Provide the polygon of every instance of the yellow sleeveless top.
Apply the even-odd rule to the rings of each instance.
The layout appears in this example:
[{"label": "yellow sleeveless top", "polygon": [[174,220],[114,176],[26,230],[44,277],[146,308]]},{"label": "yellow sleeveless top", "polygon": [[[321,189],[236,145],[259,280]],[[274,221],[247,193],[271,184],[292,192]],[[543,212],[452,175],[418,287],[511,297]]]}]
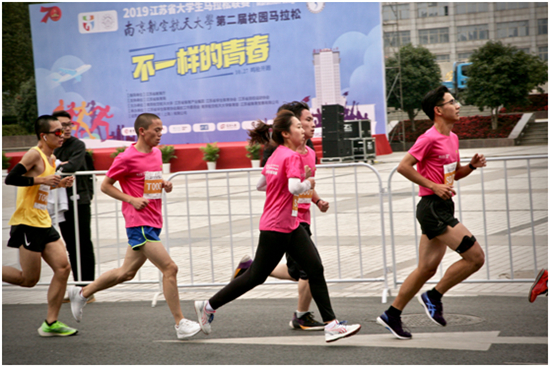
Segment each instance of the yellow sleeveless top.
[{"label": "yellow sleeveless top", "polygon": [[[8,224],[11,225],[18,225],[22,224],[35,227],[48,228],[52,226],[51,220],[47,208],[47,202],[50,191],[50,186],[46,185],[34,185],[32,186],[18,187],[17,192],[16,209]],[[55,167],[50,164],[49,160],[43,152],[37,147],[30,148],[37,150],[43,159],[45,168],[44,172],[36,177],[43,177],[51,175],[55,173]]]}]

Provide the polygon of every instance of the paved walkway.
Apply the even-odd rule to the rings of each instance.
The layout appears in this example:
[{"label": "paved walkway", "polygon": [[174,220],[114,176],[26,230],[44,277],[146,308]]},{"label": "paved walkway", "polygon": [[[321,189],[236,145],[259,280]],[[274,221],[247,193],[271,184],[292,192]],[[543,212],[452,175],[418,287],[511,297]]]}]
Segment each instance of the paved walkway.
[{"label": "paved walkway", "polygon": [[[185,189],[186,178],[174,178],[174,192],[168,195],[169,229],[162,232],[163,243],[169,243],[171,255],[179,266],[178,283],[188,285],[180,289],[180,299],[185,300],[206,299],[217,291],[219,286],[195,286],[226,283],[239,259],[246,254],[252,254],[258,239],[258,222],[264,201],[263,194],[250,190],[250,183],[254,188],[259,172],[253,172],[249,178],[246,173],[228,177],[222,173],[212,176],[206,188],[204,175],[190,175],[187,180],[189,190]],[[531,161],[534,232],[531,228],[526,164],[526,160],[506,162],[508,181],[504,180],[503,162],[492,162],[483,170],[484,192],[480,185],[480,169],[460,183],[461,199],[454,204],[461,209],[460,219],[476,236],[488,254],[486,265],[471,279],[533,279],[536,268],[548,267],[548,160]],[[354,180],[354,168],[333,170],[320,167],[317,173],[317,192],[332,205],[329,213],[323,214],[316,210],[312,227],[313,235],[324,262],[326,279],[336,281],[329,284],[331,297],[382,297],[384,286],[384,273],[378,181],[369,169],[362,167]],[[393,229],[395,245],[397,280],[402,281],[416,266],[415,225],[410,183],[396,173],[392,181],[392,207],[394,214]],[[98,225],[91,226],[96,247],[96,260],[100,266],[99,273],[120,266],[126,247],[124,223],[120,215],[120,204],[98,192],[93,211],[99,213]],[[479,295],[501,295],[525,297],[531,283],[496,283],[463,283],[451,290],[446,296]],[[151,301],[159,288],[158,284],[121,285],[96,294],[97,302],[132,301]],[[15,197],[12,187],[3,186],[2,265],[18,266],[17,251],[6,247],[9,234],[8,221],[14,209]],[[29,290],[4,285],[2,293],[2,304],[46,303],[46,286],[38,286]],[[547,154],[548,146],[519,146],[514,147],[461,150],[461,157],[468,158],[478,151],[489,157],[497,157]],[[295,284],[258,286],[242,297],[250,299],[297,298]],[[395,296],[399,286],[394,287],[388,198],[384,196],[384,227],[389,290]],[[374,166],[381,176],[383,187],[387,189],[389,176],[405,153],[398,152],[378,157]],[[143,282],[158,279],[158,270],[147,262],[134,281]],[[43,262],[41,282],[48,284],[51,275],[50,268]],[[444,269],[458,259],[458,255],[449,251],[443,262]],[[537,264],[533,263],[533,238],[536,244]],[[357,278],[369,278],[376,282],[358,283]],[[354,194],[355,181],[359,188],[359,197]],[[509,194],[507,198],[504,189],[507,184]],[[510,254],[514,258],[511,270]],[[354,282],[336,282],[341,279]],[[511,209],[506,215],[506,205]],[[359,231],[361,242],[358,247]]]},{"label": "paved walkway", "polygon": [[[532,304],[524,297],[479,296],[474,297],[456,297],[445,300],[445,317],[448,323],[446,327],[441,327],[430,321],[416,299],[407,306],[402,318],[413,334],[412,340],[399,340],[374,321],[388,306],[380,305],[378,297],[344,298],[332,298],[331,302],[338,317],[363,326],[357,335],[332,343],[325,343],[323,331],[301,331],[289,329],[288,322],[296,305],[294,299],[239,299],[226,305],[216,312],[211,335],[198,334],[188,341],[177,340],[168,306],[164,302],[151,309],[149,302],[96,302],[85,307],[81,323],[75,322],[67,304],[61,308],[59,319],[78,330],[78,335],[68,338],[40,338],[35,330],[44,321],[45,305],[3,305],[2,362],[6,364],[37,365],[48,364],[71,365],[271,365],[497,365],[548,364],[548,298],[540,297]],[[183,314],[192,320],[196,318],[191,301],[181,301]]]}]

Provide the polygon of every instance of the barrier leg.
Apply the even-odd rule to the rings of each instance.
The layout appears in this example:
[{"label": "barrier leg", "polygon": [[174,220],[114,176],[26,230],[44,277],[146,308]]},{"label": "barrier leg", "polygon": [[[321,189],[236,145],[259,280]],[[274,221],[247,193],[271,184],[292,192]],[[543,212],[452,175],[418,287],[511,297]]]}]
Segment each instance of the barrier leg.
[{"label": "barrier leg", "polygon": [[153,297],[152,303],[151,307],[155,307],[157,303],[158,297],[164,294],[163,293],[161,290],[160,292],[156,292]]},{"label": "barrier leg", "polygon": [[159,270],[159,291],[154,294],[151,307],[155,307],[157,303],[159,297],[165,295],[163,294],[162,281],[162,274]]},{"label": "barrier leg", "polygon": [[382,302],[380,303],[386,304],[388,296],[391,296],[391,290],[387,288],[384,288],[382,296]]}]

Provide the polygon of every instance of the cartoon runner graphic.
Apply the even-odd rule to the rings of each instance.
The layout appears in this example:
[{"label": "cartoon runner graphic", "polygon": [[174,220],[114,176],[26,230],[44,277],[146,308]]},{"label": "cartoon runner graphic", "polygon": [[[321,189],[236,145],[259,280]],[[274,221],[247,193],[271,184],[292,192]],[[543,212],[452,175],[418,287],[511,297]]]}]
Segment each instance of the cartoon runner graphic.
[{"label": "cartoon runner graphic", "polygon": [[64,105],[64,100],[62,99],[59,100],[59,104],[53,111],[53,112],[65,110]]},{"label": "cartoon runner graphic", "polygon": [[[84,129],[91,139],[96,139],[92,134],[90,131],[88,124],[83,121],[84,116],[91,116],[89,115],[91,114],[86,111],[86,103],[84,100],[81,104],[81,106],[74,109],[78,114],[77,122],[79,125],[77,132],[77,135],[80,128]],[[81,139],[83,134],[83,133],[81,131],[80,136]]]},{"label": "cartoon runner graphic", "polygon": [[[97,113],[97,115],[92,121],[91,132],[93,132],[97,129],[98,133],[100,136],[102,142],[109,139],[109,129],[110,125],[109,122],[103,120],[103,118],[108,118],[108,119],[112,118],[115,114],[107,115],[110,110],[110,106],[108,105],[104,108],[98,105],[90,112]],[[106,134],[105,139],[101,138],[101,132],[98,126],[104,126]]]},{"label": "cartoon runner graphic", "polygon": [[72,130],[74,131],[74,136],[77,137],[77,132],[80,127],[80,124],[74,119],[76,118],[78,114],[75,110],[76,104],[75,106],[75,102],[71,102],[67,107],[66,111],[70,114],[71,118],[71,121],[73,124]]}]

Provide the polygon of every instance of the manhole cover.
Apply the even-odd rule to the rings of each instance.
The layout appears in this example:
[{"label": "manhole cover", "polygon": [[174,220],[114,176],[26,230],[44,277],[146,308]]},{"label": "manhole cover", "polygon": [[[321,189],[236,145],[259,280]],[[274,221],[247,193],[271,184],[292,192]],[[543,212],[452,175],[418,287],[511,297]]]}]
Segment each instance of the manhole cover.
[{"label": "manhole cover", "polygon": [[[404,324],[409,327],[438,327],[438,325],[429,319],[426,314],[409,314],[407,315],[402,315],[401,318]],[[445,314],[444,317],[447,322],[447,326],[458,325],[468,325],[480,323],[484,321],[482,318],[474,316],[467,315],[451,314]]]}]

